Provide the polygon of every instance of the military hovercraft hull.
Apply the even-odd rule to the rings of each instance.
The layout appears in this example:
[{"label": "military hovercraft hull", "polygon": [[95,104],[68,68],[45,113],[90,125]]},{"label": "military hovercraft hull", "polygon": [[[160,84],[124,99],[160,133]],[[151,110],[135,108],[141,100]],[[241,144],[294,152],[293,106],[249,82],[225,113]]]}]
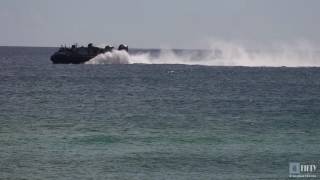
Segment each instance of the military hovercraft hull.
[{"label": "military hovercraft hull", "polygon": [[[91,43],[86,47],[76,47],[78,46],[73,44],[71,48],[66,47],[62,47],[56,52],[51,56],[51,61],[55,64],[81,64],[86,62],[93,58],[102,53],[111,52],[112,52],[114,47],[109,45],[104,48],[95,47]],[[118,49],[119,50],[124,50],[128,52],[128,46],[123,44],[121,44]]]},{"label": "military hovercraft hull", "polygon": [[55,64],[81,64],[86,62],[95,57],[97,55],[87,55],[69,54],[61,53],[57,52],[51,56],[51,61]]}]

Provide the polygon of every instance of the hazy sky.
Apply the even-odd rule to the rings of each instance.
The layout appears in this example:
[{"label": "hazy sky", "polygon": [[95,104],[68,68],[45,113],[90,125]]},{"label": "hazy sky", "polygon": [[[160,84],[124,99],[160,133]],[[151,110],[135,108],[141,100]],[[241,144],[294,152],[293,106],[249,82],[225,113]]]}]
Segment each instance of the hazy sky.
[{"label": "hazy sky", "polygon": [[151,47],[157,48],[161,47],[184,48],[203,48],[206,41],[215,39],[253,43],[270,43],[276,41],[308,40],[318,43],[320,42],[320,0],[111,0],[0,0],[0,45],[52,46],[75,43],[86,44],[90,42],[98,44],[105,44],[110,43],[116,45],[120,43],[125,43],[132,47],[146,48]]}]

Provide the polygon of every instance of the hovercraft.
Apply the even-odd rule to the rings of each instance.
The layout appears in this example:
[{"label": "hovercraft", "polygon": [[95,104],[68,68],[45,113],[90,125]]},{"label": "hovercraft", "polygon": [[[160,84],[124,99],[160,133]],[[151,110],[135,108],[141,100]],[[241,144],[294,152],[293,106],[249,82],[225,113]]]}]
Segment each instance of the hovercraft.
[{"label": "hovercraft", "polygon": [[[86,62],[93,58],[102,53],[110,52],[115,48],[112,46],[105,46],[105,48],[96,47],[91,43],[86,47],[77,47],[77,45],[73,45],[70,47],[60,47],[60,49],[51,56],[51,61],[55,64],[81,64]],[[128,50],[129,50],[127,45],[121,44],[118,48],[118,50],[123,50],[128,52]]]}]

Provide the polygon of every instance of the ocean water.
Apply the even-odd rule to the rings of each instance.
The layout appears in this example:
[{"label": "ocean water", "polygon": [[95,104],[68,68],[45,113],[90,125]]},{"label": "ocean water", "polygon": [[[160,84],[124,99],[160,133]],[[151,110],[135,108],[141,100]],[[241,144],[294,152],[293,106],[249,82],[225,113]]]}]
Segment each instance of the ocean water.
[{"label": "ocean water", "polygon": [[252,67],[234,67],[162,64],[80,65],[52,65],[49,58],[56,48],[40,48],[0,47],[0,179],[169,179],[175,180],[196,179],[287,179],[289,174],[289,162],[318,162],[320,155],[320,68]]}]

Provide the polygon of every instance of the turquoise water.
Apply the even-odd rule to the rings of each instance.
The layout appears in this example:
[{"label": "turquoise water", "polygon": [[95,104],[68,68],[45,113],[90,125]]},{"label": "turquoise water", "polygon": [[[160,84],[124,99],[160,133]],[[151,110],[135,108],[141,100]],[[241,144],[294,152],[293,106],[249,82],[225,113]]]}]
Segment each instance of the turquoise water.
[{"label": "turquoise water", "polygon": [[51,48],[15,48],[1,47],[0,52],[0,179],[223,179],[286,179],[289,175],[288,162],[312,162],[319,161],[320,115],[320,68],[310,68],[214,67],[204,66],[170,65],[52,65],[48,57],[56,50]]}]

